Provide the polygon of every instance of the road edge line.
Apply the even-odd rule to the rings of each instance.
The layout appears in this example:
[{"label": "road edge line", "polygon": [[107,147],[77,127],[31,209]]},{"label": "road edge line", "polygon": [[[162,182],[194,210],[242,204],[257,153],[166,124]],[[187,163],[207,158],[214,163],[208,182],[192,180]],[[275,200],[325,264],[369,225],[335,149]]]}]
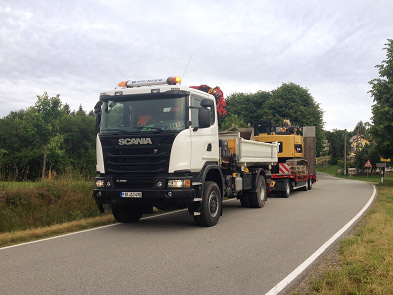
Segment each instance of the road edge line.
[{"label": "road edge line", "polygon": [[351,226],[357,221],[369,207],[372,203],[375,197],[377,191],[375,185],[373,185],[373,193],[372,195],[364,207],[360,210],[358,214],[354,217],[326,242],[316,251],[308,258],[293,271],[264,295],[274,295],[280,292],[286,287],[299,275],[319,257],[328,247],[332,244]]},{"label": "road edge line", "polygon": [[[121,223],[113,223],[115,224],[103,225],[105,226],[96,227],[84,230],[73,232],[56,236],[40,239],[28,242],[2,247],[0,247],[0,251],[2,250],[23,246],[40,242],[42,242],[59,238],[73,235],[87,232],[101,229],[118,225],[123,224]],[[186,209],[179,209],[181,210],[177,210],[164,213],[160,214],[153,215],[142,218],[140,220],[149,219],[156,217],[172,214],[188,210]],[[231,199],[229,200],[222,201],[224,202],[231,201],[235,199]]]}]

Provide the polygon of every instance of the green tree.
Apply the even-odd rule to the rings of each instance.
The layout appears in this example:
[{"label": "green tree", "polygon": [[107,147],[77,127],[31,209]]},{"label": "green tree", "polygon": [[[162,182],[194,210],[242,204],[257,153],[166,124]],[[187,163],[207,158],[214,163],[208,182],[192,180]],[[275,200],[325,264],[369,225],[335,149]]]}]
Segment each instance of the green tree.
[{"label": "green tree", "polygon": [[[64,173],[74,173],[79,177],[80,175],[93,176],[95,171],[95,144],[94,115],[91,111],[87,116],[82,107],[75,111],[71,111],[68,105],[62,105],[59,97],[49,98],[45,92],[43,97],[39,97],[36,104],[28,109],[12,112],[4,118],[0,119],[0,179],[13,180],[36,179],[43,175],[43,159],[44,143],[46,143],[46,158],[44,162],[49,169],[56,171],[57,175]],[[46,116],[51,118],[44,118]]]},{"label": "green tree", "polygon": [[0,149],[4,150],[0,166],[2,177],[8,180],[22,179],[27,178],[29,174],[33,174],[41,166],[40,153],[40,149],[37,149],[34,132],[29,124],[26,124],[26,119],[31,117],[32,108],[25,110],[14,111],[1,120],[0,118]]},{"label": "green tree", "polygon": [[361,170],[364,170],[364,166],[367,161],[370,160],[370,161],[374,170],[375,166],[376,168],[376,163],[379,162],[379,153],[377,152],[377,148],[376,143],[372,142],[369,144],[364,146],[361,150],[356,153],[355,158],[355,167]]},{"label": "green tree", "polygon": [[317,139],[317,155],[323,150],[324,135],[323,128],[323,112],[318,103],[317,104],[307,89],[293,83],[285,83],[271,92],[263,91],[259,91],[255,93],[237,93],[233,94],[227,98],[227,106],[228,114],[236,115],[244,121],[252,124],[257,121],[266,120],[272,120],[277,126],[281,126],[284,119],[288,119],[292,122],[300,126],[315,126]]},{"label": "green tree", "polygon": [[[331,163],[333,164],[337,163],[337,160],[344,160],[344,151],[345,139],[344,141],[346,131],[344,130],[333,129],[332,131],[325,131],[325,135],[327,140],[329,144],[329,153],[331,156]],[[351,134],[347,133],[347,156],[349,149],[350,145],[349,143],[350,135]]]},{"label": "green tree", "polygon": [[372,116],[373,125],[370,130],[373,139],[377,145],[380,154],[386,158],[393,157],[393,81],[393,39],[388,39],[384,49],[386,50],[386,59],[382,61],[382,63],[376,66],[379,71],[379,78],[370,81],[371,88],[370,92],[373,97],[374,101],[372,108],[373,118]]},{"label": "green tree", "polygon": [[72,112],[68,115],[62,117],[60,121],[60,132],[63,137],[63,144],[69,168],[74,171],[78,170],[79,173],[88,175],[89,176],[94,175],[95,169],[95,144],[96,134],[94,124],[94,114],[90,115],[86,115],[86,114],[81,107],[77,112]]},{"label": "green tree", "polygon": [[54,97],[49,97],[46,91],[42,96],[37,96],[37,100],[35,104],[32,108],[31,116],[29,121],[30,125],[34,130],[35,135],[37,143],[42,147],[43,156],[42,173],[42,178],[45,178],[46,172],[48,145],[51,139],[55,137],[59,130],[59,120],[65,113],[62,108],[62,104],[58,94]]},{"label": "green tree", "polygon": [[243,128],[247,127],[247,123],[241,118],[237,115],[233,114],[230,114],[223,119],[221,126],[221,130],[226,130],[230,128],[234,125],[239,128]]},{"label": "green tree", "polygon": [[264,91],[259,91],[255,93],[235,93],[227,98],[227,107],[228,115],[235,115],[242,120],[248,124],[249,123],[253,124],[255,122],[261,120],[261,118],[265,118],[270,119],[271,117],[266,112],[265,103],[271,99],[272,95],[270,92]]}]

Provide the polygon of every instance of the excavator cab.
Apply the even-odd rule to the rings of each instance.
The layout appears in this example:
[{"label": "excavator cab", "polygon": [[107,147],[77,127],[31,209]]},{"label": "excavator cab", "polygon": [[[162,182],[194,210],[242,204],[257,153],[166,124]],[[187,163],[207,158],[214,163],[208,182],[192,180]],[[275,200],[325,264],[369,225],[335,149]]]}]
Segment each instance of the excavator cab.
[{"label": "excavator cab", "polygon": [[295,126],[293,126],[289,120],[284,120],[283,126],[279,128],[276,128],[273,121],[269,120],[259,121],[254,124],[254,133],[256,141],[271,143],[272,142],[278,142],[280,143],[278,155],[279,159],[279,162],[284,162],[289,159],[296,158],[303,158],[303,138],[301,134],[301,129]]}]

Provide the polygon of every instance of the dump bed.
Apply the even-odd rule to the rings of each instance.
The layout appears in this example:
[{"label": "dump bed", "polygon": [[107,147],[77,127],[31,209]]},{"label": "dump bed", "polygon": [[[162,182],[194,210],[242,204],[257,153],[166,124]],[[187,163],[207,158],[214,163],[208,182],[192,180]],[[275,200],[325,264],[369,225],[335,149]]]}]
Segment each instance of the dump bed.
[{"label": "dump bed", "polygon": [[228,141],[228,146],[231,150],[231,154],[236,153],[238,164],[246,164],[249,166],[260,164],[266,165],[269,164],[274,164],[278,162],[278,155],[277,157],[279,143],[266,143],[249,140],[240,137],[240,131],[233,131],[229,132],[219,132],[219,139],[222,140]]}]

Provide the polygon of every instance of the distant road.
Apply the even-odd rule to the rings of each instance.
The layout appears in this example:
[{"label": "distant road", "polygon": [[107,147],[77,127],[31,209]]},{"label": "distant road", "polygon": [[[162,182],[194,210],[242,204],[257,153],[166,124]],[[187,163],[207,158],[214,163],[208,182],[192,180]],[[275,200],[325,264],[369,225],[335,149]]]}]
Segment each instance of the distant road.
[{"label": "distant road", "polygon": [[319,180],[310,192],[292,192],[289,199],[270,197],[264,209],[243,209],[238,200],[225,202],[223,214],[217,226],[209,228],[197,227],[186,211],[145,219],[135,224],[121,224],[35,243],[0,250],[0,294],[204,294],[265,294],[304,261],[359,212],[373,194],[373,187],[367,183],[340,179],[318,174]]}]

